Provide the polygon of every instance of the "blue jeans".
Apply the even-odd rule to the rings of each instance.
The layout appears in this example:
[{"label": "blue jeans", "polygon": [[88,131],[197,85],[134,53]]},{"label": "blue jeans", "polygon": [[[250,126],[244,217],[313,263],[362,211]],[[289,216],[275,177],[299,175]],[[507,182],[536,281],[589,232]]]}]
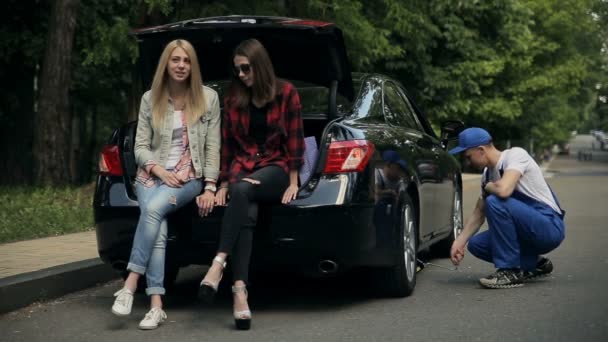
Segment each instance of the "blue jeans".
[{"label": "blue jeans", "polygon": [[197,179],[187,182],[180,188],[173,188],[163,184],[159,185],[159,181],[151,187],[146,187],[136,182],[136,188],[140,210],[140,216],[135,235],[129,262],[127,266],[127,270],[146,276],[147,282],[146,294],[151,295],[165,295],[164,284],[165,251],[167,236],[167,216],[174,211],[188,203],[200,193],[202,188],[202,181]]},{"label": "blue jeans", "polygon": [[565,229],[563,218],[551,208],[544,204],[530,199],[515,192],[510,198],[502,199],[494,195],[488,196],[485,202],[485,215],[488,221],[489,230],[478,234],[469,239],[468,248],[471,254],[485,261],[493,263],[498,268],[517,268],[527,272],[535,269],[539,255],[547,253],[559,246],[565,236]]}]

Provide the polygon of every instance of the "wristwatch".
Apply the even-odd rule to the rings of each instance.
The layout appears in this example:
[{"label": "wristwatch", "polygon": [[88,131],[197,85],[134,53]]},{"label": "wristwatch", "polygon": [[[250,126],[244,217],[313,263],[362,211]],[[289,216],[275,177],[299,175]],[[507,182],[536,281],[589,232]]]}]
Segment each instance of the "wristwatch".
[{"label": "wristwatch", "polygon": [[204,190],[208,190],[214,193],[217,191],[217,188],[215,184],[206,184],[204,188]]}]

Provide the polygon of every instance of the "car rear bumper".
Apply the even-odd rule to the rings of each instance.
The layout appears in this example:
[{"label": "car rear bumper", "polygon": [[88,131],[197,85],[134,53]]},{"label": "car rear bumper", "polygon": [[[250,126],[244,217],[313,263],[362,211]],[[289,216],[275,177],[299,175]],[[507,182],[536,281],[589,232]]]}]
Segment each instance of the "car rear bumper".
[{"label": "car rear bumper", "polygon": [[[397,247],[395,226],[382,230],[375,227],[373,218],[374,206],[349,206],[337,205],[311,208],[299,208],[280,206],[269,208],[260,219],[255,234],[252,261],[254,267],[270,271],[275,270],[290,271],[307,274],[328,274],[342,272],[358,266],[389,266],[395,264],[400,257]],[[169,220],[169,239],[167,251],[180,265],[197,264],[207,264],[215,253],[220,232],[223,208],[218,208],[211,217],[201,218],[196,215],[196,207],[192,204],[176,212]],[[103,261],[112,265],[119,269],[124,268],[128,260],[139,214],[138,207],[119,208],[113,207],[95,207],[96,232],[99,254]]]},{"label": "car rear bumper", "polygon": [[262,246],[265,250],[259,253],[259,260],[279,266],[294,267],[305,273],[323,273],[319,266],[324,261],[330,261],[336,263],[338,271],[345,271],[354,267],[363,266],[386,266],[395,264],[399,257],[393,231],[383,232],[376,228],[373,222],[374,207],[365,206],[327,206],[323,207],[301,209],[297,208],[281,208],[280,213],[273,213],[266,238],[266,244]]}]

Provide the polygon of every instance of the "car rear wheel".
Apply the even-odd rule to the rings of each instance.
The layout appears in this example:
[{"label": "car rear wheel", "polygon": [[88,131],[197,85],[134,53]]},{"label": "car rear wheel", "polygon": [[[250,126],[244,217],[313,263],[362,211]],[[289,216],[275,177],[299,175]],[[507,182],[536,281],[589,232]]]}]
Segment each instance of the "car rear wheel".
[{"label": "car rear wheel", "polygon": [[415,209],[410,198],[406,195],[404,198],[400,213],[399,250],[401,257],[398,263],[394,266],[390,268],[378,270],[379,275],[376,279],[380,291],[385,295],[397,297],[402,297],[409,296],[414,290],[416,283],[417,251],[417,245],[418,241],[417,232],[417,221]]},{"label": "car rear wheel", "polygon": [[437,256],[442,257],[449,257],[452,244],[462,231],[464,226],[463,222],[462,189],[457,187],[453,197],[453,206],[451,215],[452,225],[452,229],[451,233],[445,238],[437,243],[433,250]]}]

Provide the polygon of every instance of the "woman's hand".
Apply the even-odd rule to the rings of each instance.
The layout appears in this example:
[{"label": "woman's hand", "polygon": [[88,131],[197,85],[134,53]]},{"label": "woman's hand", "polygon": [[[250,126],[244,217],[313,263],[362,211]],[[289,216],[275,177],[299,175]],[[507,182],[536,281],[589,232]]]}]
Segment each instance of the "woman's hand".
[{"label": "woman's hand", "polygon": [[205,190],[204,193],[196,197],[196,202],[199,208],[199,214],[202,216],[206,216],[210,213],[212,212],[214,205],[215,200],[215,196],[213,192],[209,190]]},{"label": "woman's hand", "polygon": [[295,184],[290,184],[284,193],[282,200],[282,204],[286,204],[295,199],[296,199],[298,190],[298,186]]},{"label": "woman's hand", "polygon": [[179,188],[181,188],[183,183],[177,176],[175,173],[170,172],[158,165],[154,165],[150,171],[160,179],[165,184],[170,187]]},{"label": "woman's hand", "polygon": [[223,184],[222,184],[218,190],[215,195],[215,200],[214,198],[215,205],[220,206],[225,206],[227,201],[228,191],[228,186]]}]

